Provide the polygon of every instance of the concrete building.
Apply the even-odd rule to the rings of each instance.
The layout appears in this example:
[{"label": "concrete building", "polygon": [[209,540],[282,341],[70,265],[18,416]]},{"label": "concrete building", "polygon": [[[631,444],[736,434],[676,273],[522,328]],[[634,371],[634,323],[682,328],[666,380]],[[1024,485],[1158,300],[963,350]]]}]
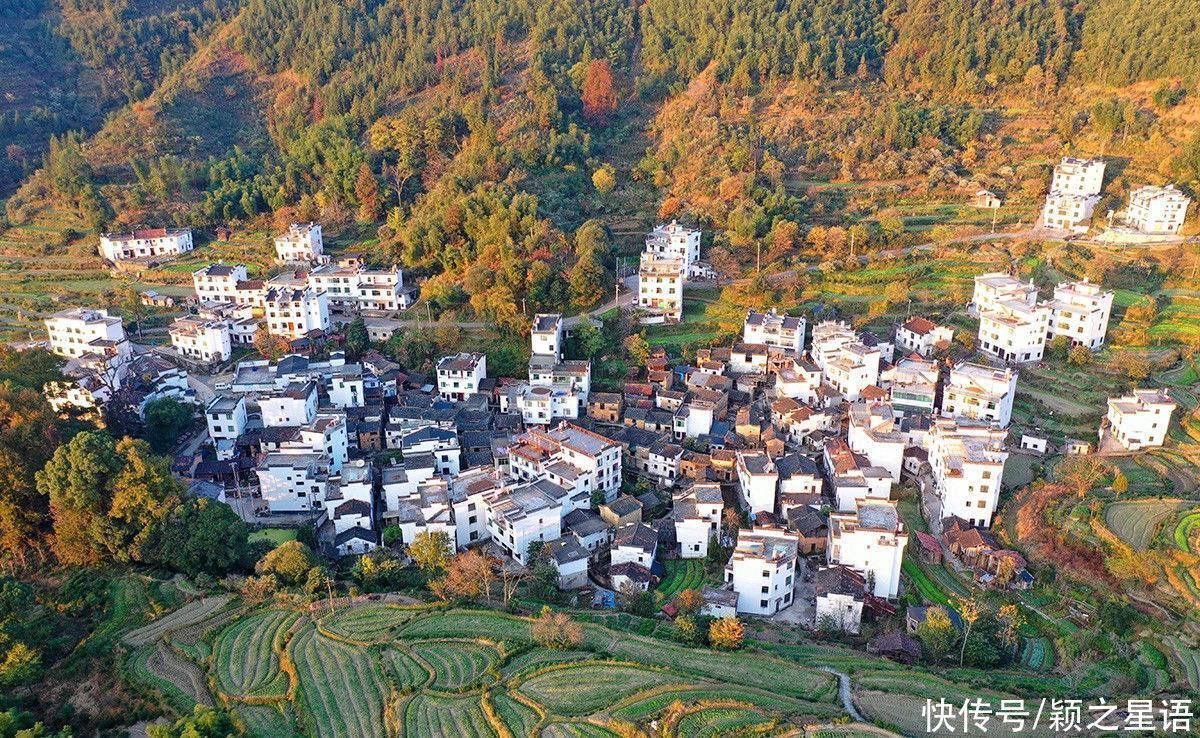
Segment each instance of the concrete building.
[{"label": "concrete building", "polygon": [[1005,462],[1009,455],[1005,445],[1007,431],[996,427],[989,422],[981,422],[940,418],[935,420],[928,436],[928,456],[942,517],[956,516],[978,527],[989,527],[998,503]]},{"label": "concrete building", "polygon": [[1081,195],[1096,195],[1101,193],[1106,164],[1103,159],[1083,159],[1072,157],[1063,157],[1053,172],[1050,191]]},{"label": "concrete building", "polygon": [[1012,301],[1022,302],[1031,306],[1037,302],[1037,288],[1032,281],[1023,282],[1006,273],[994,272],[975,276],[972,301],[969,307],[974,314],[998,308],[1001,303]]},{"label": "concrete building", "polygon": [[896,348],[901,355],[916,354],[924,358],[930,358],[936,347],[943,345],[948,346],[953,340],[953,329],[948,326],[939,325],[923,317],[913,317],[897,327],[895,339]]},{"label": "concrete building", "polygon": [[290,454],[272,453],[265,455],[256,469],[262,497],[271,513],[290,513],[315,511],[323,508],[329,474],[328,459],[320,454]]},{"label": "concrete building", "polygon": [[811,353],[815,364],[820,367],[827,382],[849,402],[857,401],[861,393],[866,387],[876,385],[879,379],[879,369],[882,356],[879,347],[865,345],[849,326],[842,322],[826,321],[814,326]]},{"label": "concrete building", "polygon": [[938,387],[940,372],[936,362],[922,358],[916,353],[904,358],[881,374],[880,384],[889,391],[892,406],[899,413],[928,414],[934,412],[938,394]]},{"label": "concrete building", "polygon": [[315,291],[309,288],[294,288],[281,286],[268,288],[264,298],[264,311],[267,328],[270,333],[291,340],[302,338],[312,331],[317,330],[328,332],[330,328],[328,298],[325,293]]},{"label": "concrete building", "polygon": [[769,528],[755,528],[739,532],[735,549],[725,569],[725,580],[738,595],[737,612],[769,616],[791,605],[797,553],[796,539],[786,531]]},{"label": "concrete building", "polygon": [[568,489],[571,497],[568,512],[576,507],[590,507],[591,494],[596,491],[603,492],[606,503],[616,498],[621,482],[622,448],[620,444],[606,437],[566,422],[561,422],[558,426],[546,430],[534,429],[516,438],[509,448],[509,458],[512,477],[525,481],[548,478]]},{"label": "concrete building", "polygon": [[816,609],[814,622],[819,630],[833,630],[857,635],[861,627],[864,600],[864,580],[855,570],[845,566],[827,566],[818,570],[814,579],[815,601]]},{"label": "concrete building", "polygon": [[463,401],[480,391],[480,384],[487,376],[486,355],[482,353],[460,353],[452,356],[443,357],[437,364],[437,378],[439,394],[443,400]]},{"label": "concrete building", "polygon": [[404,288],[403,272],[398,268],[371,270],[358,265],[325,264],[312,269],[308,275],[308,284],[313,290],[326,293],[332,306],[351,311],[393,312],[407,309],[411,304],[411,293]]},{"label": "concrete building", "polygon": [[161,257],[175,257],[193,250],[192,232],[189,228],[174,229],[157,228],[138,230],[128,233],[105,233],[100,235],[99,253],[105,259],[114,262]]},{"label": "concrete building", "polygon": [[217,320],[208,320],[195,316],[185,316],[175,320],[169,328],[169,333],[172,347],[187,359],[206,364],[215,364],[228,360],[231,356],[231,335],[229,323]]},{"label": "concrete building", "polygon": [[1009,368],[1001,370],[983,365],[960,361],[951,371],[944,387],[941,413],[942,417],[985,421],[996,424],[999,428],[1007,428],[1010,421],[1016,390],[1018,374]]},{"label": "concrete building", "polygon": [[719,534],[719,529],[724,506],[720,485],[715,483],[697,483],[683,495],[675,499],[672,515],[681,558],[706,558],[708,551],[709,543],[712,537]]},{"label": "concrete building", "polygon": [[759,344],[789,352],[798,357],[803,353],[805,341],[806,318],[778,314],[774,308],[765,313],[750,310],[745,318],[743,332],[743,342],[747,344]]},{"label": "concrete building", "polygon": [[864,455],[867,459],[870,465],[886,469],[891,476],[893,482],[899,482],[905,444],[905,437],[899,431],[897,425],[897,417],[890,405],[880,402],[869,402],[859,401],[850,405],[847,442],[853,452]]},{"label": "concrete building", "polygon": [[646,238],[644,253],[652,254],[655,258],[677,260],[683,264],[686,274],[689,278],[695,274],[700,257],[701,231],[688,229],[680,225],[676,220],[668,224],[656,226]]},{"label": "concrete building", "polygon": [[877,597],[894,598],[898,595],[903,555],[909,536],[894,502],[877,500],[860,500],[853,511],[830,513],[829,539],[826,550],[829,563],[849,566],[862,574],[871,592]]},{"label": "concrete building", "polygon": [[532,482],[509,485],[489,491],[483,497],[487,510],[487,525],[491,539],[499,545],[514,559],[523,565],[529,564],[529,548],[532,543],[553,541],[560,538],[563,507],[561,500],[554,494],[553,484],[544,479]]},{"label": "concrete building", "polygon": [[298,426],[310,423],[316,418],[318,405],[317,384],[310,380],[292,382],[281,389],[273,391],[259,398],[259,407],[264,427]]},{"label": "concrete building", "polygon": [[1030,304],[1015,300],[1000,302],[995,308],[980,311],[979,349],[1008,362],[1023,363],[1042,360],[1051,317],[1051,308],[1044,304]]},{"label": "concrete building", "polygon": [[656,531],[649,526],[641,523],[629,523],[616,528],[611,546],[611,565],[616,566],[625,563],[631,563],[636,564],[648,570],[653,568],[656,558],[658,538]]},{"label": "concrete building", "polygon": [[1053,299],[1050,303],[1051,315],[1049,330],[1051,336],[1065,336],[1071,340],[1072,345],[1080,345],[1096,351],[1104,345],[1113,300],[1114,292],[1102,290],[1101,286],[1090,282],[1086,278],[1080,282],[1062,282],[1055,287]]},{"label": "concrete building", "polygon": [[277,260],[282,263],[317,262],[324,260],[322,229],[320,225],[315,223],[306,224],[292,224],[286,232],[273,238],[277,256]]},{"label": "concrete building", "polygon": [[45,319],[51,352],[69,359],[78,359],[90,354],[105,354],[113,352],[126,356],[132,354],[121,318],[109,315],[107,310],[78,307],[57,312]]},{"label": "concrete building", "polygon": [[531,352],[533,356],[549,357],[555,362],[561,361],[563,357],[563,323],[561,314],[537,314],[534,318],[531,330]]},{"label": "concrete building", "polygon": [[1099,201],[1099,195],[1102,189],[1105,166],[1105,161],[1064,157],[1054,170],[1050,187],[1042,212],[1042,224],[1047,227],[1079,233],[1087,233],[1095,206]]},{"label": "concrete building", "polygon": [[761,512],[774,513],[776,508],[776,496],[778,484],[778,473],[772,460],[767,454],[759,452],[737,451],[736,473],[742,502],[752,517]]},{"label": "concrete building", "polygon": [[246,402],[244,396],[222,395],[218,394],[205,409],[205,418],[209,435],[215,446],[218,460],[226,460],[234,456],[234,443],[245,433],[248,418]]},{"label": "concrete building", "polygon": [[835,438],[827,441],[824,446],[822,460],[833,495],[835,507],[840,511],[853,511],[860,500],[889,500],[894,479],[889,469],[871,464],[865,455],[853,451],[846,440]]},{"label": "concrete building", "polygon": [[1101,431],[1101,435],[1113,439],[1129,452],[1163,445],[1170,421],[1177,404],[1165,390],[1149,389],[1135,389],[1131,394],[1107,399],[1108,410]]},{"label": "concrete building", "polygon": [[644,320],[656,322],[668,321],[677,322],[681,319],[683,307],[683,286],[685,279],[685,265],[681,260],[659,258],[650,253],[643,253],[640,263],[639,272],[637,306],[649,315]]},{"label": "concrete building", "polygon": [[1162,187],[1148,185],[1133,190],[1129,198],[1129,204],[1124,217],[1125,223],[1143,233],[1155,235],[1178,235],[1182,229],[1191,199],[1173,185]]},{"label": "concrete building", "polygon": [[206,301],[238,303],[239,296],[245,300],[244,289],[238,287],[249,281],[247,269],[244,265],[226,265],[221,261],[201,268],[192,274],[193,285],[198,301]]}]

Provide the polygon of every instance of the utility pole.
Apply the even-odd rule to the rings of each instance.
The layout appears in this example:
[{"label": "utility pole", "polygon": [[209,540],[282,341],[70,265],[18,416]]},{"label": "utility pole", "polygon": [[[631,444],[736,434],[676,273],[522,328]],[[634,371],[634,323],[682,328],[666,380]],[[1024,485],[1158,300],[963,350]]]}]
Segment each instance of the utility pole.
[{"label": "utility pole", "polygon": [[756,273],[761,273],[761,240],[756,241]]},{"label": "utility pole", "polygon": [[996,229],[999,207],[993,209],[993,216],[991,232],[993,235],[996,231]]},{"label": "utility pole", "polygon": [[850,230],[850,258],[853,259],[854,257],[855,239],[856,234],[852,227]]}]

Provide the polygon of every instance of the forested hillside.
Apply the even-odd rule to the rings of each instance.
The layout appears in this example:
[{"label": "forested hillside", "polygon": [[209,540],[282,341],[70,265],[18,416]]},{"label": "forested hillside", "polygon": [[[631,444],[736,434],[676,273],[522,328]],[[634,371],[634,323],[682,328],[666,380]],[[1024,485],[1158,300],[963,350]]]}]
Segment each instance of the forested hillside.
[{"label": "forested hillside", "polygon": [[[646,0],[250,0],[24,0],[6,5],[0,53],[9,58],[3,119],[5,192],[23,176],[27,183],[6,202],[10,226],[32,223],[49,209],[80,224],[43,248],[91,250],[85,230],[159,224],[269,228],[309,218],[376,236],[375,259],[400,263],[423,282],[423,295],[442,308],[466,307],[484,318],[514,322],[522,298],[541,310],[590,306],[605,293],[615,266],[614,249],[656,217],[682,216],[711,227],[716,260],[728,269],[749,261],[765,238],[780,257],[802,247],[836,258],[847,239],[804,238],[813,221],[854,234],[862,249],[885,242],[882,211],[905,199],[990,184],[1034,196],[1046,162],[1072,147],[1122,153],[1122,172],[1184,181],[1195,178],[1200,149],[1192,121],[1200,67],[1200,0],[1067,1],[1059,0]],[[813,182],[893,182],[858,193],[813,190]]]}]

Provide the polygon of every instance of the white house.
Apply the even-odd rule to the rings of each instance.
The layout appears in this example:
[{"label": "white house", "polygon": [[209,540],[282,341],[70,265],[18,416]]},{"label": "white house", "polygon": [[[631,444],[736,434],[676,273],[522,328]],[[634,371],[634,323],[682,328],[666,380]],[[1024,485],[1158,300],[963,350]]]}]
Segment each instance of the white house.
[{"label": "white house", "polygon": [[321,509],[324,502],[329,470],[327,457],[320,454],[285,454],[274,453],[265,455],[258,466],[257,473],[262,497],[271,513],[284,512],[288,513],[303,512]]},{"label": "white house", "polygon": [[860,500],[889,500],[894,479],[890,470],[873,464],[862,454],[853,452],[846,440],[834,438],[827,440],[823,448],[823,464],[832,489],[836,508],[841,511],[853,511]]},{"label": "white house", "polygon": [[1127,450],[1134,451],[1163,445],[1170,421],[1177,404],[1165,390],[1151,389],[1136,389],[1129,395],[1109,398],[1107,402],[1108,408],[1102,433],[1114,439]]},{"label": "white house", "polygon": [[737,451],[736,471],[741,499],[752,517],[760,512],[774,513],[776,506],[776,495],[778,483],[778,473],[771,458],[766,453],[745,451]]},{"label": "white house", "polygon": [[1004,443],[1008,432],[987,422],[983,422],[937,418],[928,435],[928,459],[932,472],[936,493],[940,500],[942,517],[955,516],[981,527],[989,527],[998,503],[1004,466],[1009,454]]},{"label": "white house", "polygon": [[1050,191],[1081,195],[1096,195],[1101,193],[1106,164],[1103,159],[1083,159],[1072,157],[1063,157],[1053,172]]},{"label": "white house", "polygon": [[281,390],[276,390],[259,398],[259,405],[264,427],[279,427],[304,425],[313,421],[317,414],[317,385],[313,380],[292,382]]},{"label": "white house", "polygon": [[770,616],[791,605],[797,553],[797,541],[789,532],[770,528],[756,528],[739,531],[736,546],[725,569],[725,580],[738,595],[737,612]]},{"label": "white house", "polygon": [[994,308],[980,311],[979,349],[1006,361],[1017,363],[1040,361],[1043,355],[1051,317],[1051,308],[1047,305],[1038,303],[1032,304],[1014,300],[1000,302]]},{"label": "white house", "polygon": [[458,474],[461,469],[461,450],[458,435],[454,431],[430,426],[426,426],[404,434],[399,438],[400,448],[406,457],[411,454],[430,454],[436,459],[438,472],[444,476],[451,477]]},{"label": "white house", "polygon": [[113,262],[156,257],[173,257],[191,251],[194,247],[190,228],[173,229],[157,228],[138,230],[128,233],[105,233],[100,236],[99,252],[102,257]]},{"label": "white house", "polygon": [[970,307],[972,312],[977,313],[997,308],[1002,302],[1017,301],[1032,305],[1037,302],[1037,288],[1032,281],[1024,282],[1004,272],[994,272],[975,276],[972,300]]},{"label": "white house", "polygon": [[1073,345],[1080,345],[1092,350],[1098,350],[1104,343],[1115,292],[1103,290],[1100,285],[1092,283],[1085,278],[1082,282],[1064,282],[1056,285],[1050,307],[1052,312],[1049,329],[1051,336],[1065,336],[1070,339]]},{"label": "white house", "polygon": [[820,469],[815,461],[799,453],[793,453],[777,458],[775,462],[779,477],[779,499],[780,515],[786,518],[791,509],[803,505],[819,508],[824,505],[823,489],[824,482]]},{"label": "white house", "polygon": [[622,449],[620,444],[606,437],[566,422],[561,422],[558,426],[548,429],[534,429],[518,437],[509,447],[509,458],[512,476],[520,480],[529,481],[546,477],[571,490],[572,505],[589,506],[592,492],[603,491],[606,502],[615,499],[621,483]]},{"label": "white house", "polygon": [[894,598],[898,595],[903,555],[909,536],[894,502],[878,500],[860,500],[853,511],[831,513],[826,551],[829,563],[848,565],[863,575],[871,592],[877,597]]},{"label": "white house", "polygon": [[229,328],[229,337],[232,345],[252,345],[259,329],[259,321],[254,315],[254,308],[249,304],[238,304],[228,301],[219,301],[205,300],[198,303],[196,316],[203,320],[217,322],[225,322]]},{"label": "white house", "polygon": [[563,357],[562,343],[563,337],[563,323],[561,314],[538,314],[534,316],[531,332],[532,355],[537,356],[551,357],[554,362],[560,362]]},{"label": "white house", "polygon": [[185,357],[192,360],[208,364],[218,363],[228,360],[231,356],[231,334],[229,324],[223,321],[206,319],[198,317],[186,316],[175,319],[169,330],[172,347]]},{"label": "white house", "polygon": [[646,238],[644,253],[648,253],[659,259],[679,260],[685,268],[687,278],[698,272],[697,265],[700,259],[701,231],[688,229],[673,221],[668,224],[656,226]]},{"label": "white house", "polygon": [[306,224],[292,224],[286,232],[273,238],[278,261],[284,263],[313,262],[324,260],[322,229],[320,225],[315,223]]},{"label": "white house", "polygon": [[487,525],[491,539],[499,545],[513,558],[524,565],[529,563],[529,546],[535,542],[548,542],[561,538],[562,502],[545,490],[549,484],[546,479],[493,489],[483,496],[487,509]]},{"label": "white house", "polygon": [[323,264],[308,272],[308,284],[314,291],[326,293],[331,304],[344,309],[360,311],[393,312],[406,309],[411,306],[411,295],[404,287],[403,272],[398,268],[370,270],[360,265]]},{"label": "white house", "polygon": [[76,359],[89,354],[102,354],[113,348],[124,354],[131,354],[131,347],[127,350],[118,347],[128,345],[126,333],[121,318],[109,315],[106,310],[78,307],[57,312],[45,319],[51,352],[69,359]]},{"label": "white house", "polygon": [[637,306],[650,315],[650,320],[665,320],[678,321],[682,318],[683,302],[683,286],[685,279],[685,266],[682,260],[661,258],[645,252],[640,259]]},{"label": "white house", "polygon": [[854,570],[849,567],[839,565],[823,567],[816,572],[814,585],[816,606],[814,623],[822,630],[830,628],[846,633],[857,634],[861,626],[864,601],[864,579]]},{"label": "white house", "polygon": [[923,414],[933,413],[935,407],[940,371],[935,361],[922,358],[919,354],[914,353],[906,358],[902,358],[893,366],[883,372],[880,381],[881,385],[889,391],[892,405],[897,412]]},{"label": "white house", "polygon": [[245,396],[217,395],[209,404],[204,412],[209,434],[216,448],[218,460],[232,459],[234,442],[246,431],[247,419]]},{"label": "white house", "polygon": [[572,536],[567,536],[547,543],[545,549],[553,562],[558,573],[558,585],[560,589],[568,590],[588,586],[588,568],[589,552]]},{"label": "white house", "polygon": [[1181,231],[1191,199],[1173,185],[1162,187],[1148,185],[1136,189],[1130,194],[1129,203],[1125,216],[1126,224],[1144,233],[1156,235],[1177,235]]},{"label": "white house", "polygon": [[814,406],[820,404],[820,393],[823,376],[820,367],[806,359],[800,358],[779,362],[775,372],[775,391],[779,396],[794,399]]},{"label": "white house", "polygon": [[939,325],[923,317],[912,317],[904,323],[897,326],[895,338],[896,348],[903,354],[916,354],[927,359],[931,357],[935,348],[941,345],[949,345],[953,339],[953,329],[948,326]]},{"label": "white house", "polygon": [[1018,374],[1008,367],[1003,370],[964,361],[956,365],[950,372],[944,387],[941,413],[943,417],[987,421],[995,424],[1002,429],[1009,425],[1016,391]]},{"label": "white house", "polygon": [[648,570],[652,568],[656,559],[658,535],[656,531],[649,526],[641,523],[627,523],[616,528],[610,550],[612,567],[625,563],[636,564]]},{"label": "white house", "polygon": [[891,475],[893,482],[899,482],[905,444],[905,437],[899,431],[897,425],[897,417],[890,405],[880,402],[870,402],[860,401],[850,405],[847,441],[852,451],[866,456],[870,465],[886,469]]},{"label": "white house", "polygon": [[821,368],[827,382],[849,402],[856,401],[864,388],[876,385],[879,379],[879,369],[882,356],[879,347],[863,344],[851,328],[843,322],[826,321],[814,326],[812,341],[812,359]]},{"label": "white house", "polygon": [[266,323],[270,333],[292,340],[304,337],[312,330],[330,331],[328,299],[327,294],[307,288],[273,287],[268,289],[264,298],[264,308]]},{"label": "white house", "polygon": [[697,483],[687,493],[675,499],[672,515],[675,523],[676,539],[679,544],[681,558],[703,558],[707,556],[710,539],[718,533],[724,506],[720,485],[715,483]]},{"label": "white house", "polygon": [[451,356],[444,357],[437,363],[437,375],[439,395],[445,400],[462,401],[479,392],[480,383],[487,377],[486,355],[482,353],[461,353]]},{"label": "white house", "polygon": [[1092,160],[1064,157],[1053,173],[1050,189],[1042,213],[1042,224],[1048,227],[1080,233],[1086,233],[1102,188],[1105,166],[1104,160]]},{"label": "white house", "polygon": [[226,265],[221,261],[201,268],[192,274],[193,286],[199,301],[228,302],[237,303],[240,296],[244,299],[243,290],[238,286],[249,281],[247,269],[244,265]]},{"label": "white house", "polygon": [[330,474],[338,474],[348,459],[348,431],[345,417],[340,414],[318,413],[314,420],[304,425],[267,427],[264,431],[262,442],[263,450],[269,453],[310,455],[319,453],[325,460]]},{"label": "white house", "polygon": [[778,314],[774,308],[765,313],[750,310],[745,318],[743,332],[743,342],[749,344],[760,344],[790,352],[797,357],[803,352],[805,339],[806,322],[805,318]]}]

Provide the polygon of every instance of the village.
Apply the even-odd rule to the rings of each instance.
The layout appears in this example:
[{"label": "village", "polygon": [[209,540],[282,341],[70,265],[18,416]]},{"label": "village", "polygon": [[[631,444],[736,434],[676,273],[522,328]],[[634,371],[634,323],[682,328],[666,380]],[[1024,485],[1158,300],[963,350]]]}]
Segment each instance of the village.
[{"label": "village", "polygon": [[[386,546],[402,550],[423,535],[440,535],[452,551],[483,546],[520,568],[543,556],[556,567],[560,589],[587,593],[586,603],[610,607],[658,585],[673,562],[700,561],[716,574],[702,590],[704,615],[755,616],[825,632],[859,633],[863,621],[896,617],[905,551],[971,572],[979,588],[1029,588],[1033,580],[1020,553],[1004,548],[992,533],[1006,462],[1014,455],[1129,453],[1162,446],[1176,403],[1166,391],[1149,386],[1109,398],[1097,445],[1068,438],[1055,450],[1047,437],[1009,432],[1022,365],[1043,362],[1049,342],[1064,338],[1074,350],[1097,351],[1105,346],[1114,294],[1089,280],[1058,283],[1050,294],[1005,272],[978,273],[967,311],[980,322],[972,354],[954,350],[955,330],[915,313],[884,336],[778,309],[746,313],[740,342],[700,349],[690,365],[656,345],[617,391],[593,391],[591,361],[567,356],[570,332],[588,319],[541,313],[530,319],[528,377],[493,377],[484,353],[462,352],[440,358],[434,377],[411,372],[371,348],[352,363],[334,339],[352,317],[364,314],[372,341],[401,329],[385,318],[410,307],[418,297],[398,268],[371,269],[361,254],[325,255],[320,224],[295,225],[274,240],[282,274],[252,281],[243,265],[213,263],[193,273],[194,311],[170,325],[170,349],[138,348],[121,319],[97,308],[68,308],[46,319],[50,350],[66,359],[68,380],[49,391],[54,408],[88,413],[118,400],[140,408],[165,396],[196,405],[208,429],[175,464],[195,494],[227,502],[252,525],[310,527],[329,557],[353,557]],[[701,232],[671,221],[648,234],[630,310],[647,326],[680,321],[686,285],[717,276],[701,258]],[[1105,163],[1066,159],[1055,170],[1043,225],[1069,233],[1091,218]],[[1131,199],[1123,233],[1177,235],[1189,202],[1174,188],[1142,188]],[[169,257],[192,248],[189,230],[163,230],[102,237],[101,252],[110,260]],[[878,634],[871,647],[906,659],[920,656],[914,634],[929,608],[909,605],[901,630]],[[230,361],[234,347],[254,345],[263,330],[282,341],[278,357]],[[901,494],[915,498],[929,531],[911,531],[897,505]]]}]

